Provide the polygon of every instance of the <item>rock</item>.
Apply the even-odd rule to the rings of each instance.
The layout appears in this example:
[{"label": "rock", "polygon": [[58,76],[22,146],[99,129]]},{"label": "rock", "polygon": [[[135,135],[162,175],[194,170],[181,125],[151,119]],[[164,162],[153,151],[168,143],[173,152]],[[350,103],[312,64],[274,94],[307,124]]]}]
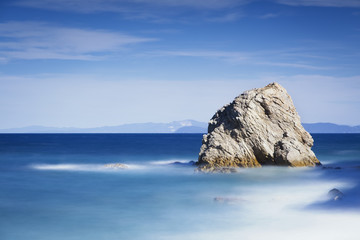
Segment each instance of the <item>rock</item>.
[{"label": "rock", "polygon": [[234,167],[223,167],[209,168],[205,168],[199,167],[195,169],[195,172],[200,173],[216,172],[217,173],[236,173],[238,172],[236,168]]},{"label": "rock", "polygon": [[194,161],[184,162],[174,161],[176,162],[171,163],[171,165],[186,166],[194,166],[195,164],[195,162]]},{"label": "rock", "polygon": [[322,167],[323,171],[325,169],[332,169],[339,170],[343,168],[339,167],[332,167],[328,166],[324,166]]},{"label": "rock", "polygon": [[218,110],[209,122],[208,129],[208,134],[204,135],[197,164],[200,170],[207,171],[214,171],[226,167],[259,167],[263,165],[275,165],[296,167],[321,165],[319,161],[311,149],[313,145],[313,139],[309,133],[301,125],[300,118],[294,106],[291,98],[283,87],[276,83],[272,83],[263,88],[255,89],[247,91],[235,98],[235,100]]},{"label": "rock", "polygon": [[105,164],[104,167],[109,168],[111,168],[120,169],[118,168],[123,169],[128,168],[128,166],[124,164],[118,163],[113,163],[109,164]]},{"label": "rock", "polygon": [[196,165],[196,162],[194,161],[189,161],[189,163],[188,164],[192,166]]},{"label": "rock", "polygon": [[246,202],[245,201],[243,198],[231,197],[216,197],[212,200],[214,200],[214,202],[231,204],[232,203]]},{"label": "rock", "polygon": [[341,191],[336,188],[331,189],[328,193],[328,195],[332,200],[337,201],[343,199],[344,195]]}]

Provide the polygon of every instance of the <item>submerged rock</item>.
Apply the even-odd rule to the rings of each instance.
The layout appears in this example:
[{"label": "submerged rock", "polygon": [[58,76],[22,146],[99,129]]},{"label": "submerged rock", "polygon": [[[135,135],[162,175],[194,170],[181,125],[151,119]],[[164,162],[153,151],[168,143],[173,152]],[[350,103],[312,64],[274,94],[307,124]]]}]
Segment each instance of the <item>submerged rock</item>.
[{"label": "submerged rock", "polygon": [[344,195],[341,191],[336,188],[331,189],[328,193],[328,197],[329,196],[331,200],[337,201],[343,199]]},{"label": "submerged rock", "polygon": [[123,169],[128,168],[128,166],[124,164],[120,163],[112,163],[108,164],[106,164],[103,166],[107,168],[111,168],[120,169],[118,168]]},{"label": "submerged rock", "polygon": [[233,203],[237,203],[244,202],[246,201],[242,198],[234,197],[216,197],[212,200],[214,200],[214,202],[223,203],[228,203],[226,204]]},{"label": "submerged rock", "polygon": [[321,164],[311,149],[313,145],[313,139],[309,133],[301,125],[300,118],[294,106],[291,98],[283,87],[276,83],[272,83],[263,88],[255,89],[247,91],[235,98],[235,100],[218,110],[209,122],[208,129],[208,134],[203,136],[202,146],[200,150],[198,162],[199,169],[206,171],[216,171],[225,167],[259,167],[263,165],[274,165],[298,167],[301,166],[313,166]]},{"label": "submerged rock", "polygon": [[327,169],[331,169],[340,170],[343,168],[339,167],[335,167],[327,166],[323,166],[322,168],[323,170]]},{"label": "submerged rock", "polygon": [[186,162],[174,161],[176,162],[171,163],[171,165],[186,166],[194,166],[195,164],[195,162],[193,161]]},{"label": "submerged rock", "polygon": [[[200,168],[195,169],[195,172],[208,173],[208,172],[225,173],[238,173],[237,168],[233,167],[218,167],[215,169],[211,169],[199,167]],[[211,171],[212,170],[214,171]]]}]

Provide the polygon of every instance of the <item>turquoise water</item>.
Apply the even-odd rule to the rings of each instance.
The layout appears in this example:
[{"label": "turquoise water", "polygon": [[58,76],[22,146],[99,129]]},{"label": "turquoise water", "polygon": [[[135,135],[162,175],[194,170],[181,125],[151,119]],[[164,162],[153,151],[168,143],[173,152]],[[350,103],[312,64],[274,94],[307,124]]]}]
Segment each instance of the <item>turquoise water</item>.
[{"label": "turquoise water", "polygon": [[[303,239],[360,239],[357,226],[360,221],[360,134],[314,134],[315,144],[313,149],[326,168],[306,168],[266,167],[254,169],[241,169],[236,174],[202,174],[194,172],[194,167],[186,163],[196,161],[201,142],[202,134],[9,134],[0,134],[0,240],[21,240],[28,239],[43,240],[84,239],[88,240],[103,239],[107,240],[130,239]],[[335,186],[344,193],[344,199],[340,201],[330,201],[326,193]],[[109,163],[123,163],[129,165],[128,169],[110,169],[103,166]]]}]

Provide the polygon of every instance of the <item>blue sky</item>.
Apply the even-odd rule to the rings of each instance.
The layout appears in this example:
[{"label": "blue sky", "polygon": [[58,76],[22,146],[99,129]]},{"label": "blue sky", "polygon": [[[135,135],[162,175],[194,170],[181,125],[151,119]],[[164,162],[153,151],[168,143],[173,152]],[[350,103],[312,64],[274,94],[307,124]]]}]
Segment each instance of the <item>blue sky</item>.
[{"label": "blue sky", "polygon": [[217,109],[245,90],[262,86],[275,81],[283,85],[291,95],[303,122],[330,122],[353,125],[360,124],[360,0],[270,0],[266,1],[244,0],[182,0],[19,0],[3,1],[0,5],[0,128],[7,128],[37,125],[64,127],[91,127],[140,122],[166,122],[185,119],[208,121]]}]

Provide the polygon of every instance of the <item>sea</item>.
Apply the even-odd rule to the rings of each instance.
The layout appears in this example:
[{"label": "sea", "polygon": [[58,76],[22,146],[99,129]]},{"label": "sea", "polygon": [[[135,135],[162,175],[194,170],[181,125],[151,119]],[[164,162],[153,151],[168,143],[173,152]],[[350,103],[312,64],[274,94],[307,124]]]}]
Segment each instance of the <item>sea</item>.
[{"label": "sea", "polygon": [[[360,240],[360,134],[312,134],[315,141],[313,150],[323,165],[319,167],[294,168],[286,167],[268,167],[240,169],[235,173],[228,174],[214,173],[210,174],[197,172],[191,161],[197,160],[203,134],[0,134],[0,240],[7,240],[225,240],[257,240],[270,239],[283,240],[323,239]],[[125,164],[128,168],[112,168],[105,165],[117,163]],[[341,192],[336,198],[328,192],[335,188]]]}]

